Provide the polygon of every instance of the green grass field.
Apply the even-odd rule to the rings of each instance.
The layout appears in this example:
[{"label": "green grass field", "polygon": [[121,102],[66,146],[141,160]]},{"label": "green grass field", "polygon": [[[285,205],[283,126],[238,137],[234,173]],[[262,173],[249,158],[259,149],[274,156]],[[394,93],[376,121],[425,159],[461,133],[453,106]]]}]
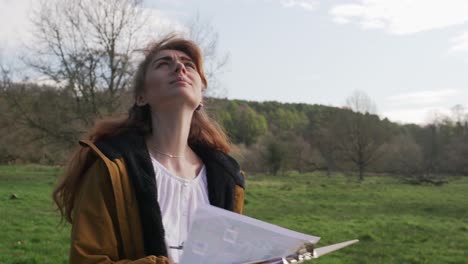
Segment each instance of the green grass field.
[{"label": "green grass field", "polygon": [[[318,174],[304,174],[280,177],[262,176],[248,176],[245,214],[249,216],[301,232],[322,237],[319,246],[359,238],[361,242],[312,262],[322,263],[468,263],[468,178],[450,178],[449,183],[440,187],[406,185],[388,177],[369,177],[361,184],[352,179],[341,176],[328,177]],[[60,171],[58,167],[28,166],[0,166],[0,263],[67,263],[69,240],[69,227],[59,228],[59,215],[54,210],[50,197],[52,188]],[[19,199],[9,199],[12,193],[17,195]]]}]

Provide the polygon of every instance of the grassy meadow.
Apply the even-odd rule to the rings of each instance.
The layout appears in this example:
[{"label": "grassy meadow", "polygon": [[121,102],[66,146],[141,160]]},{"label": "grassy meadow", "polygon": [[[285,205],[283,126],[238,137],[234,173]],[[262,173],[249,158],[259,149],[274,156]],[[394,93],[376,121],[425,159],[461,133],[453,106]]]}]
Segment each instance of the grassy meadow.
[{"label": "grassy meadow", "polygon": [[[321,264],[332,263],[468,263],[468,177],[449,178],[449,183],[439,187],[427,185],[417,186],[403,184],[390,177],[367,177],[363,183],[358,183],[355,179],[339,175],[329,177],[317,173],[313,174],[292,174],[288,176],[278,177],[255,175],[248,175],[245,214],[249,216],[301,232],[322,237],[319,246],[355,239],[361,239],[359,243],[311,262]],[[59,227],[59,215],[54,209],[50,196],[52,188],[60,172],[60,168],[34,165],[0,166],[0,264],[39,263],[67,263],[69,240],[69,226]],[[18,199],[10,199],[11,194],[16,194]]]}]

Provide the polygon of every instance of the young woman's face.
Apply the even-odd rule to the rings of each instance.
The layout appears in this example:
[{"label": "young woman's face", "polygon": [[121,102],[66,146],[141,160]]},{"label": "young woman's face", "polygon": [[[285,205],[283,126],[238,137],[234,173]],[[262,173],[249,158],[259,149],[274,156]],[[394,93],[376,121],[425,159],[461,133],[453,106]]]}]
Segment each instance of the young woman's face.
[{"label": "young woman's face", "polygon": [[152,60],[147,68],[145,84],[144,100],[156,111],[167,111],[176,110],[185,107],[194,110],[202,100],[202,91],[203,85],[195,63],[188,55],[181,51],[175,50],[161,50]]}]

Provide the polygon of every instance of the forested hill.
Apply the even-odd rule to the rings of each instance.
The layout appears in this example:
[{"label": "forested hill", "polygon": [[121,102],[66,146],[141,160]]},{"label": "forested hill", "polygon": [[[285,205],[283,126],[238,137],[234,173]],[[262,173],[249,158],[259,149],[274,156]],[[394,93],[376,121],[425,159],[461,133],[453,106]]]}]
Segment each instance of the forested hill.
[{"label": "forested hill", "polygon": [[[239,159],[243,169],[248,173],[261,172],[279,175],[292,171],[304,172],[318,170],[330,173],[335,171],[354,172],[362,180],[367,172],[379,172],[403,175],[409,180],[426,181],[447,174],[468,175],[468,120],[446,117],[424,126],[398,124],[365,111],[353,111],[352,107],[342,108],[319,105],[282,103],[276,102],[260,102],[207,98],[205,102],[205,110],[224,127],[235,145],[234,155]],[[0,110],[2,114],[0,118],[0,163],[35,163],[62,164],[78,139],[93,125],[95,120],[117,113],[125,112],[131,104],[132,98],[128,93],[123,93],[115,100],[110,103],[106,93],[95,92],[92,96],[80,97],[60,89],[44,86],[17,84],[1,87]]]},{"label": "forested hill", "polygon": [[210,111],[226,129],[235,143],[240,146],[244,161],[248,168],[255,170],[276,173],[290,170],[307,171],[319,169],[331,172],[335,170],[346,171],[355,170],[362,178],[365,171],[383,172],[403,174],[422,178],[443,173],[468,174],[468,160],[463,158],[468,154],[468,125],[466,121],[455,121],[446,117],[424,127],[412,124],[400,125],[374,114],[354,112],[349,108],[341,108],[319,105],[281,103],[275,102],[253,102],[238,100],[226,100],[212,99]]}]

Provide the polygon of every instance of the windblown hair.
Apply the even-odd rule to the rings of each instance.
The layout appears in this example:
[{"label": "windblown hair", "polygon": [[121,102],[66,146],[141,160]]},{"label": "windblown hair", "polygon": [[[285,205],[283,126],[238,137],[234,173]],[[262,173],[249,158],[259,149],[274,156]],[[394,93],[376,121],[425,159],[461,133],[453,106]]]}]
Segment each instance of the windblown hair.
[{"label": "windblown hair", "polygon": [[[53,199],[57,205],[63,219],[71,223],[75,199],[86,171],[94,161],[93,155],[90,155],[90,150],[86,147],[78,147],[72,154],[66,166],[63,177],[54,190],[52,195]],[[145,82],[147,70],[155,56],[162,50],[177,50],[186,53],[195,63],[205,89],[207,88],[207,80],[203,68],[203,64],[202,53],[199,47],[192,41],[171,35],[160,41],[152,43],[145,49],[142,50],[145,56],[138,66],[137,70],[134,76],[133,89],[133,95],[135,100],[145,90]],[[85,138],[94,142],[101,139],[122,133],[131,129],[135,129],[141,132],[145,135],[151,133],[153,129],[158,129],[152,123],[150,105],[139,106],[135,103],[124,116],[107,118],[97,122],[94,128],[89,131]],[[223,152],[227,154],[231,151],[231,144],[224,130],[212,119],[207,114],[203,108],[194,112],[191,124],[188,141],[190,146],[197,144],[203,144],[209,147]]]}]

